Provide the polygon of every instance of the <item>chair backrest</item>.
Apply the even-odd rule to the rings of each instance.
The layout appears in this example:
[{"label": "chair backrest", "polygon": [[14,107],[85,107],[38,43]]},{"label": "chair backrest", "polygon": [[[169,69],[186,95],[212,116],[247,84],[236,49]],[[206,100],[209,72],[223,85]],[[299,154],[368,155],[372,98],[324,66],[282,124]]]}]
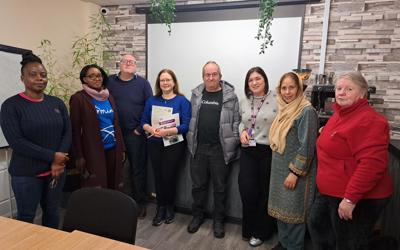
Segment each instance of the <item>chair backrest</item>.
[{"label": "chair backrest", "polygon": [[134,244],[135,240],[137,223],[137,204],[132,198],[118,191],[100,188],[82,188],[72,193],[68,203],[64,219],[63,230],[68,231],[78,230],[109,238],[128,243]]}]

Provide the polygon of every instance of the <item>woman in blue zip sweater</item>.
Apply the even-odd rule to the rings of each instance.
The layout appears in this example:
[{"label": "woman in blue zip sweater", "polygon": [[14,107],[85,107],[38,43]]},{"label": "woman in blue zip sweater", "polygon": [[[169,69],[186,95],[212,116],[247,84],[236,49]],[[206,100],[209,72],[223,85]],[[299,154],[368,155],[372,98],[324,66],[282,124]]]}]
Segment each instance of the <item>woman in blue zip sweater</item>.
[{"label": "woman in blue zip sweater", "polygon": [[23,55],[21,71],[21,80],[25,86],[24,91],[7,99],[1,107],[1,127],[5,137],[13,151],[9,168],[12,188],[15,195],[17,206],[17,220],[33,223],[37,207],[40,203],[43,212],[42,217],[42,225],[55,228],[59,226],[59,205],[65,178],[65,165],[69,158],[67,153],[71,143],[71,128],[67,110],[63,101],[58,98],[44,94],[48,79],[46,70],[40,58],[30,52]]},{"label": "woman in blue zip sweater", "polygon": [[[177,169],[184,154],[186,146],[186,142],[182,138],[187,133],[191,116],[191,106],[189,101],[180,93],[177,78],[173,71],[168,69],[163,69],[158,74],[155,86],[155,95],[147,100],[145,106],[141,124],[143,128],[148,134],[148,146],[149,154],[154,173],[157,202],[157,211],[153,221],[153,226],[159,226],[164,222],[167,224],[172,223],[174,219],[174,200],[175,198]],[[155,113],[159,111],[161,107],[166,107],[164,111],[169,109],[171,115],[162,115],[158,117]],[[170,118],[172,114],[179,114],[179,125]]]}]

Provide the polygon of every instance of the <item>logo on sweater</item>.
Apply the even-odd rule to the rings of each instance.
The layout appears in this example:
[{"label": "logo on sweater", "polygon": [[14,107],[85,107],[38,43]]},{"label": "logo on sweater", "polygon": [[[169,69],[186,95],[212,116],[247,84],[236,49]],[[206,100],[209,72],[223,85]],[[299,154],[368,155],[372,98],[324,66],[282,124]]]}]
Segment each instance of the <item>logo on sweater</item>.
[{"label": "logo on sweater", "polygon": [[214,105],[218,106],[220,104],[216,101],[214,101],[202,100],[202,104],[209,105]]},{"label": "logo on sweater", "polygon": [[54,112],[60,114],[61,113],[59,109],[58,108],[54,108]]}]

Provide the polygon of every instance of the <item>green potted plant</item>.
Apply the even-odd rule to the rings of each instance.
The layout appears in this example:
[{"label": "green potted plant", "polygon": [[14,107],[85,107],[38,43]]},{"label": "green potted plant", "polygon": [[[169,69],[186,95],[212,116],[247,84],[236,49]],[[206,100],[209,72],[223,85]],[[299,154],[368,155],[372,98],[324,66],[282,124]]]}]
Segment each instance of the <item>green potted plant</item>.
[{"label": "green potted plant", "polygon": [[[273,12],[276,5],[276,0],[260,0],[259,7],[259,24],[257,34],[255,38],[262,41],[259,54],[264,54],[266,49],[270,46],[273,46],[272,36],[270,32],[270,28],[272,24],[273,16]],[[160,21],[166,25],[168,29],[168,33],[171,34],[171,24],[173,23],[175,16],[176,4],[176,0],[150,0],[150,12],[152,17],[156,20]]]},{"label": "green potted plant", "polygon": [[257,34],[255,38],[262,41],[259,54],[264,54],[266,49],[269,47],[267,46],[273,46],[272,34],[270,32],[270,28],[272,24],[273,16],[273,12],[275,8],[276,4],[276,0],[260,0],[259,13],[259,23],[258,30]]},{"label": "green potted plant", "polygon": [[150,3],[150,10],[152,18],[153,18],[160,21],[166,25],[168,30],[168,33],[171,34],[171,25],[173,22],[176,15],[175,16],[176,5],[176,1],[174,0],[151,0]]},{"label": "green potted plant", "polygon": [[90,64],[98,64],[99,66],[103,66],[103,62],[112,58],[111,54],[106,51],[109,49],[108,37],[108,33],[111,29],[110,25],[103,14],[99,12],[90,17],[90,28],[89,33],[77,38],[72,45],[72,58],[71,67],[67,70],[62,70],[57,66],[57,62],[54,55],[55,51],[50,40],[46,39],[42,40],[39,47],[39,54],[43,60],[45,66],[48,72],[48,87],[45,89],[47,94],[56,96],[63,100],[68,107],[69,97],[76,91],[80,89],[79,79],[79,73],[83,66]]}]

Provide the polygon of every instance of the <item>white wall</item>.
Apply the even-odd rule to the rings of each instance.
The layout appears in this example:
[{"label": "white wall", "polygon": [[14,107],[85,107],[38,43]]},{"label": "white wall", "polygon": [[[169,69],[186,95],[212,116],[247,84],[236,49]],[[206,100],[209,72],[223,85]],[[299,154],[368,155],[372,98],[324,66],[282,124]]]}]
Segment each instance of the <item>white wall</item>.
[{"label": "white wall", "polygon": [[270,87],[275,87],[281,75],[297,67],[299,56],[299,49],[301,29],[301,17],[289,17],[285,18],[274,18],[271,30],[274,41],[274,46],[267,49],[265,54],[259,54],[260,41],[254,39],[258,22],[256,19],[242,20],[174,23],[171,35],[168,34],[164,24],[148,24],[148,78],[153,86],[157,75],[162,68],[171,68],[176,74],[182,91],[189,99],[191,94],[190,90],[202,82],[202,67],[208,60],[215,60],[220,66],[222,71],[223,79],[234,85],[239,98],[244,96],[244,81],[246,73],[252,66],[260,66],[265,70],[270,82]]}]

